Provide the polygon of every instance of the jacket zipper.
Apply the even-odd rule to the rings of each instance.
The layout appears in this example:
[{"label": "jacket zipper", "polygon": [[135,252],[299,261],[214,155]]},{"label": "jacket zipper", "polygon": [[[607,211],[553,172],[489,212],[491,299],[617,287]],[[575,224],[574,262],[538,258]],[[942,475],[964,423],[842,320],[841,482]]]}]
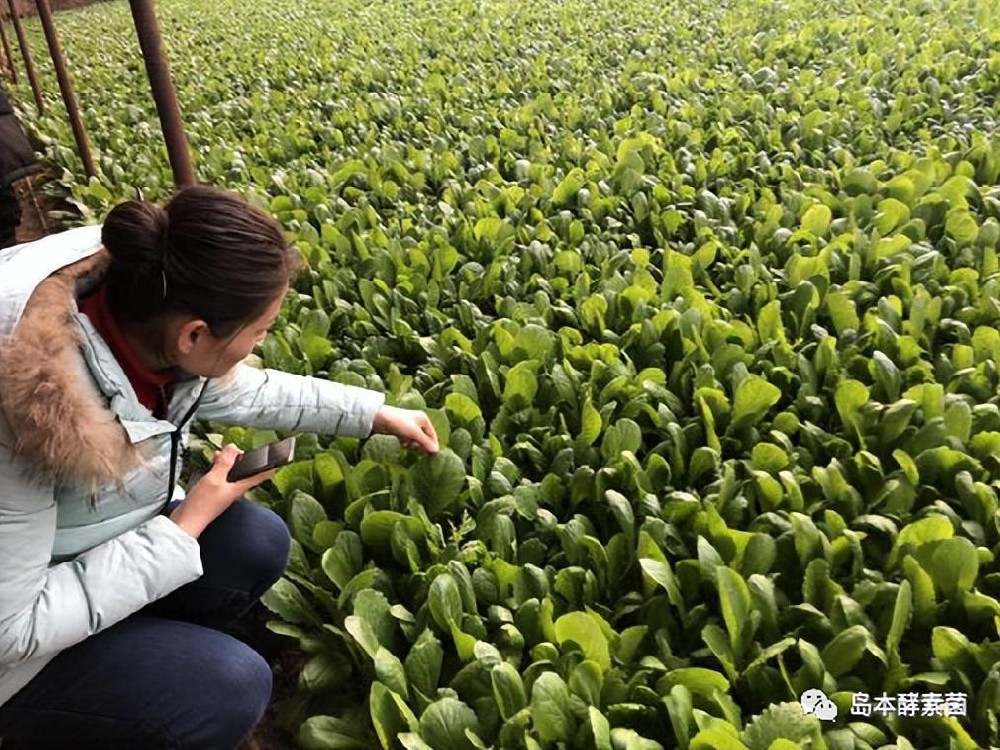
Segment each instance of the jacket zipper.
[{"label": "jacket zipper", "polygon": [[[169,478],[164,506],[165,509],[170,503],[172,499],[176,480],[176,468],[181,436],[181,432],[186,424],[193,416],[201,400],[209,381],[206,378],[197,397],[194,402],[171,434],[171,446]],[[161,393],[163,389],[161,385]]]}]

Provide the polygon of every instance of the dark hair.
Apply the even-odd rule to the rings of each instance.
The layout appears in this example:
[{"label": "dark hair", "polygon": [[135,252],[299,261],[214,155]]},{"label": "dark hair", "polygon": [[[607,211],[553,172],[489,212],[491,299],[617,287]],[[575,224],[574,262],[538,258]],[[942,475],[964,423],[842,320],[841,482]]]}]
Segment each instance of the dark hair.
[{"label": "dark hair", "polygon": [[113,316],[121,322],[145,323],[167,313],[190,314],[205,321],[216,338],[227,337],[262,314],[290,282],[301,265],[301,256],[285,242],[279,223],[235,193],[207,186],[181,188],[163,208],[144,201],[127,201],[112,208],[103,225],[102,242],[113,258],[107,277],[108,302]]}]

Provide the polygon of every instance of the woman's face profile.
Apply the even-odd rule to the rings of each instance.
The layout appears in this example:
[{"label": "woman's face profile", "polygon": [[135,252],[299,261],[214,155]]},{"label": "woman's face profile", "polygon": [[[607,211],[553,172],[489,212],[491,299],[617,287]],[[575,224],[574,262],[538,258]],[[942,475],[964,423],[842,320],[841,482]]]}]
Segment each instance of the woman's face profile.
[{"label": "woman's face profile", "polygon": [[204,377],[220,377],[244,360],[263,339],[279,314],[284,297],[283,291],[258,318],[239,328],[236,332],[221,338],[216,337],[203,320],[190,320],[181,326],[173,337],[177,353],[175,357],[176,364],[189,373]]}]

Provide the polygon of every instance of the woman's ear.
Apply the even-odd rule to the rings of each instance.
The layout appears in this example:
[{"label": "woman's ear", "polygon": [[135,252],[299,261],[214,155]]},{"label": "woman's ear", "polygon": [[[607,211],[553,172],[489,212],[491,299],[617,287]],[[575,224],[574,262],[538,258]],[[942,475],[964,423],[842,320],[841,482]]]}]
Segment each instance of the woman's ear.
[{"label": "woman's ear", "polygon": [[176,339],[179,352],[182,355],[188,355],[195,349],[200,339],[205,337],[209,333],[209,329],[207,325],[203,320],[197,319],[192,319],[182,325],[177,333]]}]

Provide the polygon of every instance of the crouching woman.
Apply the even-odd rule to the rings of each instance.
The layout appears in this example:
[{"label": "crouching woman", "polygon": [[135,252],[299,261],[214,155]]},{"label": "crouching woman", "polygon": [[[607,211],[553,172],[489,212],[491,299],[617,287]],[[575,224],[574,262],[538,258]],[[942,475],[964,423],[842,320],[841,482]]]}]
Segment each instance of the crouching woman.
[{"label": "crouching woman", "polygon": [[283,572],[290,543],[281,518],[240,496],[271,474],[229,483],[225,477],[239,452],[230,445],[217,454],[211,469],[176,503],[175,482],[190,422],[194,417],[253,427],[365,437],[374,431],[398,435],[406,444],[432,453],[439,448],[433,428],[423,412],[387,407],[380,392],[250,366],[242,362],[274,322],[298,263],[276,223],[234,194],[198,186],[180,191],[164,208],[133,200],[115,207],[102,227],[84,227],[0,252],[0,736],[13,739],[16,748],[234,748],[261,718],[271,692],[270,668],[256,652],[220,630],[247,610]]}]

